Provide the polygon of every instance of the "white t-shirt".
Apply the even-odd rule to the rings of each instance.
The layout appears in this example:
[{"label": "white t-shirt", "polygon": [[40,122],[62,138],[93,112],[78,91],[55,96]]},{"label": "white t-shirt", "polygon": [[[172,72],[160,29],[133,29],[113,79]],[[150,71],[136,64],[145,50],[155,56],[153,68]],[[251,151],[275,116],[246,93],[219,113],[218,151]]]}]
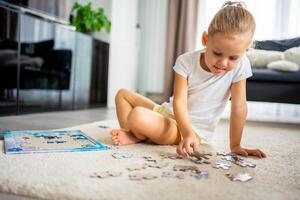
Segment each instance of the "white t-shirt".
[{"label": "white t-shirt", "polygon": [[[175,72],[184,77],[187,78],[188,88],[187,105],[187,109],[189,120],[194,131],[205,141],[209,142],[211,140],[214,131],[224,109],[230,97],[230,90],[231,84],[248,78],[253,75],[252,74],[250,63],[245,54],[237,65],[237,66],[230,71],[220,75],[215,75],[204,70],[200,65],[200,54],[206,50],[204,50],[189,52],[179,56],[173,68]],[[173,109],[173,97],[171,97],[169,102],[165,104],[166,108],[170,113],[174,114]]]}]

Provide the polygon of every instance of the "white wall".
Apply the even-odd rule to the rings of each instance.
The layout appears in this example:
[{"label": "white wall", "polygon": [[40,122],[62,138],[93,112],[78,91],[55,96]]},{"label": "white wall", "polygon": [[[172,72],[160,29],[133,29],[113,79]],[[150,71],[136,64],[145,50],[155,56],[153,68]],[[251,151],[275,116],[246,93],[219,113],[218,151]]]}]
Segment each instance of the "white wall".
[{"label": "white wall", "polygon": [[131,90],[136,91],[137,87],[137,53],[138,31],[136,27],[137,21],[138,0],[112,0],[111,15],[111,20],[112,24],[110,36],[109,68],[108,85],[108,98],[107,107],[114,107],[114,97],[118,90],[122,88],[126,88]]}]

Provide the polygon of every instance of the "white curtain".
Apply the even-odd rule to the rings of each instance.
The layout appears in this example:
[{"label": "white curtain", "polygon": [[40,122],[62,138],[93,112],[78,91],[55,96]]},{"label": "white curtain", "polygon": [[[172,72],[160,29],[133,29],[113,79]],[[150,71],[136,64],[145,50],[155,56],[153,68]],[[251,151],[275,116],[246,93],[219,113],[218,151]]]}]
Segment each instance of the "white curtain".
[{"label": "white curtain", "polygon": [[[300,36],[300,25],[299,21],[300,17],[300,1],[298,0],[242,0],[247,5],[247,9],[251,12],[254,17],[256,21],[256,31],[254,37],[255,40],[280,39],[286,39]],[[208,25],[215,14],[221,7],[226,0],[199,0],[198,16],[197,45],[197,49],[201,49],[201,38],[202,32],[208,29]]]}]

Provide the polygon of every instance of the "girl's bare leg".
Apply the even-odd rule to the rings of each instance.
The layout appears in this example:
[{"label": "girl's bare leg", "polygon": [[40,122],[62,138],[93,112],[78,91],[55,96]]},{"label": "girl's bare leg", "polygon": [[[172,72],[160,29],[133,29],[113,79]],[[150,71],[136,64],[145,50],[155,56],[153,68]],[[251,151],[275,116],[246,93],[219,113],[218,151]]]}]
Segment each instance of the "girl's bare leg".
[{"label": "girl's bare leg", "polygon": [[124,89],[120,89],[117,93],[115,97],[116,108],[118,120],[120,125],[121,129],[115,129],[111,131],[111,135],[113,143],[117,145],[122,145],[123,143],[130,144],[139,142],[141,139],[136,138],[132,133],[130,133],[128,125],[127,120],[129,114],[135,107],[140,106],[152,110],[155,104],[156,103],[147,98],[134,92]]},{"label": "girl's bare leg", "polygon": [[149,139],[158,144],[178,144],[181,138],[179,131],[178,131],[176,122],[174,120],[164,117],[161,115],[152,111],[153,107],[156,106],[154,102],[140,95],[130,91],[122,89],[117,93],[116,98],[116,104],[117,114],[119,122],[121,129],[116,129],[111,131],[112,140],[114,144],[119,145],[126,145],[136,143],[140,141],[145,139]]},{"label": "girl's bare leg", "polygon": [[145,139],[149,139],[157,144],[177,144],[181,141],[181,137],[177,127],[175,120],[170,119],[143,107],[136,107],[129,113],[127,124],[128,122],[129,131],[118,132],[118,134],[112,133],[112,139],[115,145],[126,145],[136,143],[140,141]]},{"label": "girl's bare leg", "polygon": [[115,99],[117,115],[120,126],[123,129],[130,129],[128,128],[127,119],[129,114],[132,110],[134,108],[139,106],[142,107],[152,110],[156,103],[149,99],[141,95],[131,91],[124,89],[122,89],[117,92]]}]

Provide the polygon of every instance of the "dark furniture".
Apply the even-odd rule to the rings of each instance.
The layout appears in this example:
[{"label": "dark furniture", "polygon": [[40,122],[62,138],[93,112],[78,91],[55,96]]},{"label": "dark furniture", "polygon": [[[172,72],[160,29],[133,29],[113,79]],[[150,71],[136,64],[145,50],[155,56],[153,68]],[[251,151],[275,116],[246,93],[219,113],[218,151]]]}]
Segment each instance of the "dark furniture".
[{"label": "dark furniture", "polygon": [[[72,56],[72,51],[64,49],[57,50],[53,49],[54,44],[53,40],[44,41],[35,43],[21,43],[21,55],[18,61],[18,57],[13,55],[13,50],[17,56],[17,51],[18,46],[17,42],[8,40],[0,41],[0,89],[12,89],[17,88],[17,78],[18,62],[20,62],[20,89],[53,89],[60,90],[69,89],[70,85],[71,64]],[[1,58],[1,53],[10,52],[11,57],[9,59],[5,54]]]},{"label": "dark furniture", "polygon": [[296,72],[282,72],[269,69],[259,69],[253,68],[252,71],[254,75],[247,80],[247,99],[250,101],[270,102],[283,103],[300,104],[300,71]]},{"label": "dark furniture", "polygon": [[[250,101],[270,102],[283,103],[300,104],[300,71],[294,72],[286,72],[278,71],[266,68],[252,68],[253,76],[247,80],[247,99]],[[259,49],[270,50],[284,51],[290,48],[300,45],[300,38],[293,38],[286,40],[275,40],[261,41],[257,41],[255,48]]]}]

